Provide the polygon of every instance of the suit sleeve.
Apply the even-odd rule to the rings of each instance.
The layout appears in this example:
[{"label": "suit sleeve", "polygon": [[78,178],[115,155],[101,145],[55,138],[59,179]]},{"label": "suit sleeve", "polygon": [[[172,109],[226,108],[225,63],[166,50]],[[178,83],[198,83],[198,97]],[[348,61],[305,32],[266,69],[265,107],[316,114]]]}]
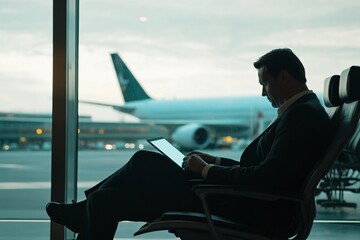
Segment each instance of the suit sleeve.
[{"label": "suit sleeve", "polygon": [[222,156],[221,160],[221,164],[219,165],[224,166],[230,166],[239,165],[240,163],[241,162],[231,159],[227,158],[223,158]]},{"label": "suit sleeve", "polygon": [[313,108],[306,105],[301,105],[292,109],[280,120],[275,130],[275,135],[273,140],[269,142],[258,143],[258,148],[261,148],[261,144],[270,145],[270,149],[265,158],[258,165],[246,167],[234,166],[214,166],[210,168],[207,176],[207,180],[214,183],[223,184],[228,184],[241,186],[267,188],[268,187],[275,188],[283,187],[288,188],[295,187],[289,183],[296,181],[300,182],[299,178],[304,174],[313,159],[311,156],[317,155],[319,143],[325,136],[327,129],[327,119],[322,114],[318,112],[319,108]]}]

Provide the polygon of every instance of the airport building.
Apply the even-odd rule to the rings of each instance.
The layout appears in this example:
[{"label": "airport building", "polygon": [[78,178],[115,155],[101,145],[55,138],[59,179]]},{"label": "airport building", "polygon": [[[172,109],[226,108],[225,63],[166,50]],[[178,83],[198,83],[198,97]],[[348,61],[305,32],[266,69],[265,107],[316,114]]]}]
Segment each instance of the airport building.
[{"label": "airport building", "polygon": [[[143,123],[117,122],[93,122],[89,116],[79,116],[78,132],[78,146],[79,150],[104,150],[137,149],[144,147],[143,145],[146,139],[160,136],[169,137],[169,130],[163,126]],[[50,150],[52,138],[52,116],[48,114],[3,113],[0,113],[0,142],[1,150],[5,151],[24,150]]]}]

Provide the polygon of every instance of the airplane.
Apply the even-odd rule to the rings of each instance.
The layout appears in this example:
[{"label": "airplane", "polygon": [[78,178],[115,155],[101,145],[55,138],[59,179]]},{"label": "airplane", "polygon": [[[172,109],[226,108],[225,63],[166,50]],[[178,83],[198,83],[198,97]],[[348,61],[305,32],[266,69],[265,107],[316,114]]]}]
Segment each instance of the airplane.
[{"label": "airplane", "polygon": [[254,136],[259,132],[276,117],[277,113],[265,97],[259,96],[222,97],[212,98],[186,99],[154,99],[147,93],[117,53],[112,53],[111,56],[116,73],[119,85],[123,95],[124,101],[124,105],[118,105],[88,101],[79,101],[83,103],[111,107],[115,110],[134,116],[142,122],[148,122],[165,126],[169,128],[172,133],[170,138],[178,147],[186,149],[202,149],[207,147],[214,143],[220,137],[229,135],[238,138],[250,138]]}]

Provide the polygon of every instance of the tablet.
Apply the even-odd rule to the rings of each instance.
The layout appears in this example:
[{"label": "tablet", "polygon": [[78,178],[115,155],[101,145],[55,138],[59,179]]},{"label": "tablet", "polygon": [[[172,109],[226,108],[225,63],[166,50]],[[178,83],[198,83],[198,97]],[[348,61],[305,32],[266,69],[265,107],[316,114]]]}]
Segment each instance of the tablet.
[{"label": "tablet", "polygon": [[162,137],[158,137],[156,138],[147,139],[147,141],[161,153],[166,156],[172,160],[179,166],[182,168],[183,158],[186,156],[182,153],[176,148],[168,141],[164,138]]}]

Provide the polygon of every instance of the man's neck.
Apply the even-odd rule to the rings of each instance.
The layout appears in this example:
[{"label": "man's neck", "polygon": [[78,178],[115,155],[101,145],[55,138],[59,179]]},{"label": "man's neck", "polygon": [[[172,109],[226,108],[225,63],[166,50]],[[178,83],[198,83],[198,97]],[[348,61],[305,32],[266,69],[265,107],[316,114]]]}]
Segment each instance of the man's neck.
[{"label": "man's neck", "polygon": [[313,92],[312,91],[307,89],[294,95],[290,98],[285,101],[278,109],[278,115],[282,114],[284,112],[295,102],[300,98],[305,95],[306,95]]},{"label": "man's neck", "polygon": [[297,86],[292,89],[290,89],[287,93],[287,94],[284,99],[285,101],[285,102],[294,96],[302,92],[307,91],[309,90],[307,86],[302,84],[302,85]]}]

